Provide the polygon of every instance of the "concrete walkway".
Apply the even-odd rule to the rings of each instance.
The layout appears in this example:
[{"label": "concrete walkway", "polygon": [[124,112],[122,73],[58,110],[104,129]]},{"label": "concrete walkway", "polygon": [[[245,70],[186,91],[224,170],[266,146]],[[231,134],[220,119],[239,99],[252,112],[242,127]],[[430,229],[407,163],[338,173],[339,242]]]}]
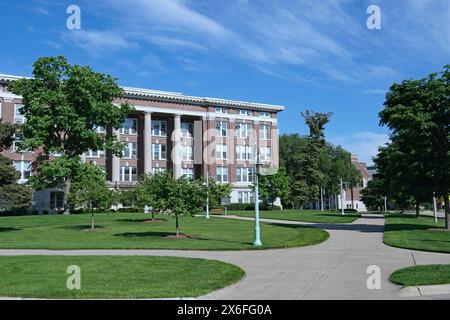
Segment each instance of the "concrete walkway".
[{"label": "concrete walkway", "polygon": [[[330,234],[330,239],[319,245],[298,248],[258,251],[233,251],[229,252],[150,250],[17,250],[0,250],[0,255],[135,255],[193,257],[220,260],[241,266],[246,272],[245,278],[238,283],[200,298],[205,299],[287,299],[291,300],[304,299],[406,299],[400,295],[401,287],[388,282],[389,275],[398,269],[414,265],[414,261],[418,264],[450,264],[450,254],[431,253],[388,247],[382,243],[384,220],[382,216],[368,214],[350,224],[320,224],[262,219],[266,222],[295,225],[311,225],[327,230]],[[368,290],[366,283],[368,277],[367,268],[372,265],[380,266],[381,272],[381,290]],[[408,299],[421,298],[450,299],[450,294],[425,297],[407,297]],[[228,216],[223,218],[230,218],[246,220],[251,219]]]}]

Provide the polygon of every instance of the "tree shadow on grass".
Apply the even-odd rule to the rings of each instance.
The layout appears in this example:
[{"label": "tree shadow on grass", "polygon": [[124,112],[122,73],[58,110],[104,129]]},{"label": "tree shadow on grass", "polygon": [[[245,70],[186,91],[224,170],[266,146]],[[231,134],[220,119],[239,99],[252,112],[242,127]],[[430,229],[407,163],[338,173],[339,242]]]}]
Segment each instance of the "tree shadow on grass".
[{"label": "tree shadow on grass", "polygon": [[[120,219],[116,221],[120,222],[132,222],[141,223],[148,222],[152,220],[150,216],[149,218],[145,219],[138,219],[134,218],[126,219]],[[155,218],[154,221],[157,222],[165,222],[169,221],[167,219],[159,218]]]},{"label": "tree shadow on grass", "polygon": [[[68,226],[62,226],[58,228],[69,230],[81,231],[85,230],[89,230],[91,229],[91,225],[72,225]],[[95,229],[105,229],[105,227],[104,226],[96,225],[95,224]]]},{"label": "tree shadow on grass", "polygon": [[308,226],[295,224],[282,224],[268,223],[268,224],[279,227],[296,228],[296,229],[303,228],[303,229],[308,228],[316,228],[326,230],[336,230],[353,231],[357,231],[367,233],[383,233],[384,229],[384,225],[379,225],[357,224],[340,224],[318,223],[313,223]]},{"label": "tree shadow on grass", "polygon": [[20,231],[21,229],[4,227],[0,227],[0,232],[7,232],[16,231]]},{"label": "tree shadow on grass", "polygon": [[[386,231],[402,231],[421,230],[423,231],[433,228],[432,226],[417,224],[387,224],[385,230]],[[434,230],[432,231],[436,231],[438,230]],[[443,231],[445,230],[443,229],[442,229]]]}]

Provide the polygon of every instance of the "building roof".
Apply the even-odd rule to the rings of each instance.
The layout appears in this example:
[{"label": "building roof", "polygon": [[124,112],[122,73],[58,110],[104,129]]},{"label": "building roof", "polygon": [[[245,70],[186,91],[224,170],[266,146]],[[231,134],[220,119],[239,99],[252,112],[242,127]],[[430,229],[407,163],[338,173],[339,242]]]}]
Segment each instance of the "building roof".
[{"label": "building roof", "polygon": [[[284,106],[241,101],[222,99],[207,97],[201,97],[185,95],[183,93],[163,91],[123,86],[125,97],[174,102],[187,103],[201,105],[208,105],[228,107],[233,107],[280,112],[284,110]],[[11,82],[23,78],[31,79],[30,77],[26,77],[11,75],[0,74],[0,82]]]}]

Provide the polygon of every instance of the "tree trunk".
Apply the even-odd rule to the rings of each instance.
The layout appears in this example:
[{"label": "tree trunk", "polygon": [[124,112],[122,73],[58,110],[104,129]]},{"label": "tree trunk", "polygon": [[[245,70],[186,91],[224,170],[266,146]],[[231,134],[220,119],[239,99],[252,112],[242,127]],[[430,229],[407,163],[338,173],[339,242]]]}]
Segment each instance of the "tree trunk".
[{"label": "tree trunk", "polygon": [[419,218],[420,216],[420,207],[419,203],[416,203],[415,206],[416,217]]},{"label": "tree trunk", "polygon": [[95,228],[95,224],[94,211],[95,210],[91,209],[91,229],[94,230]]},{"label": "tree trunk", "polygon": [[179,235],[179,218],[177,214],[176,216],[176,237],[180,236]]},{"label": "tree trunk", "polygon": [[450,203],[448,194],[447,193],[444,197],[445,209],[445,228],[448,230],[450,230]]},{"label": "tree trunk", "polygon": [[70,192],[72,179],[71,177],[67,177],[66,181],[65,182],[64,199],[64,215],[70,215],[70,207],[67,200],[68,196]]}]

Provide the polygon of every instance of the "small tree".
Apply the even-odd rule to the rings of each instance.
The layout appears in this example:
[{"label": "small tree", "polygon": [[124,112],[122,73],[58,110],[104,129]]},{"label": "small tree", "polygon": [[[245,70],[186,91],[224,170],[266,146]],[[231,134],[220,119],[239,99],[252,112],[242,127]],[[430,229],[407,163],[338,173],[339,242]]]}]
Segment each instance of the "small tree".
[{"label": "small tree", "polygon": [[206,191],[201,180],[194,181],[183,177],[177,180],[176,180],[169,195],[168,202],[170,208],[170,212],[175,216],[176,222],[176,236],[179,237],[179,220],[180,216],[193,216],[203,212],[203,207],[206,196]]},{"label": "small tree", "polygon": [[94,209],[108,210],[116,202],[115,191],[108,189],[104,171],[100,168],[92,164],[81,164],[78,168],[74,176],[70,194],[69,193],[68,202],[72,207],[89,208],[91,212],[91,229],[95,229],[95,224]]},{"label": "small tree", "polygon": [[88,150],[107,150],[120,157],[124,145],[119,142],[114,134],[98,134],[97,127],[119,129],[131,108],[128,103],[124,103],[119,106],[113,104],[113,99],[123,97],[123,89],[118,86],[114,77],[95,72],[89,67],[83,67],[76,65],[70,65],[64,56],[39,58],[34,64],[34,78],[17,80],[9,85],[10,91],[23,97],[23,107],[20,112],[28,119],[21,129],[24,139],[22,143],[23,148],[34,150],[42,148],[46,155],[56,151],[64,156],[55,160],[45,162],[46,167],[40,171],[45,173],[51,171],[56,174],[55,179],[46,174],[38,175],[33,182],[37,189],[41,189],[52,181],[54,186],[61,184],[65,184],[65,214],[70,214],[70,208],[67,203],[67,197],[70,192],[72,181],[80,162],[80,156]]},{"label": "small tree", "polygon": [[[32,203],[32,190],[28,186],[19,184],[17,182],[19,175],[15,170],[10,159],[0,155],[0,208],[8,210],[23,210],[29,208]],[[18,130],[17,126],[13,124],[5,123],[0,118],[0,153],[5,149],[10,147],[13,141],[13,135]]]},{"label": "small tree", "polygon": [[264,176],[266,175],[259,175],[259,190],[261,197],[270,198],[271,202],[272,210],[274,209],[274,202],[277,197],[279,197],[284,200],[288,199],[290,192],[290,180],[286,173],[286,168],[281,167],[278,172],[274,175]]},{"label": "small tree", "polygon": [[214,180],[210,180],[209,183],[209,196],[210,206],[213,208],[218,208],[221,204],[221,199],[227,197],[229,197],[232,191],[232,185],[228,183],[218,183]]}]

